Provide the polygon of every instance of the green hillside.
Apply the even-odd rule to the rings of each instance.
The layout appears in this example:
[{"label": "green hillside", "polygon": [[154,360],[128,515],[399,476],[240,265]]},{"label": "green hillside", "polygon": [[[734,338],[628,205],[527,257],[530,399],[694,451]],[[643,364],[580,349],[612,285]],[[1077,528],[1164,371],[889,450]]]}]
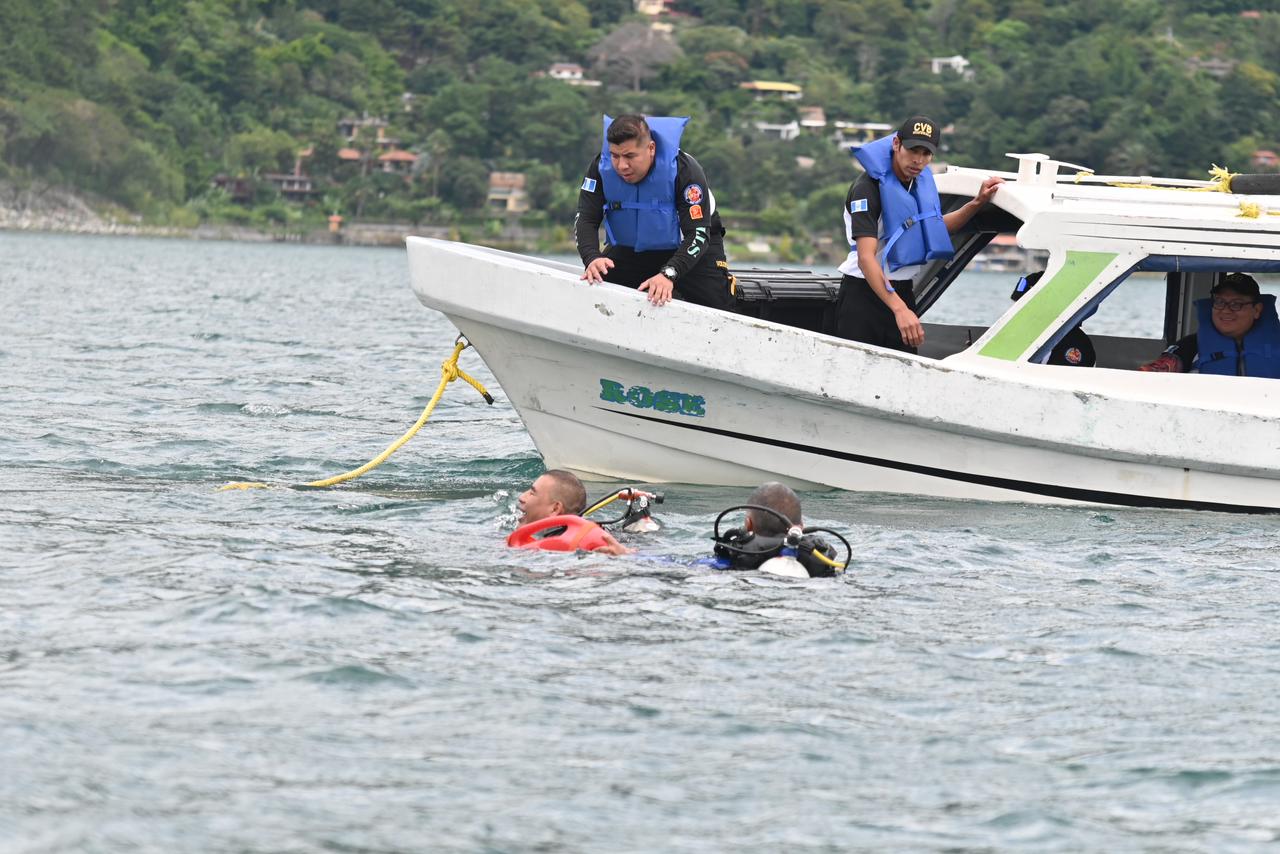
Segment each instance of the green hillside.
[{"label": "green hillside", "polygon": [[[598,143],[600,113],[633,111],[694,116],[684,142],[705,166],[721,204],[774,235],[829,230],[852,172],[847,154],[829,138],[835,122],[898,122],[909,112],[925,112],[951,127],[946,160],[1007,169],[1006,151],[1041,151],[1106,172],[1201,177],[1213,161],[1246,172],[1256,149],[1280,149],[1280,14],[1273,0],[675,0],[657,17],[638,14],[631,0],[235,0],[8,0],[0,6],[0,179],[49,181],[92,193],[159,223],[194,224],[201,220],[262,223],[319,222],[335,211],[348,218],[444,223],[482,216],[493,170],[524,173],[532,224],[568,221],[583,167]],[[806,107],[822,107],[829,125],[784,142],[755,125],[787,125]],[[547,74],[553,63],[577,63],[603,86],[575,85]],[[740,83],[780,81],[801,87],[799,100],[754,93]],[[963,56],[964,73],[930,68],[931,57]],[[307,192],[289,192],[282,177],[295,173],[306,178]]]}]

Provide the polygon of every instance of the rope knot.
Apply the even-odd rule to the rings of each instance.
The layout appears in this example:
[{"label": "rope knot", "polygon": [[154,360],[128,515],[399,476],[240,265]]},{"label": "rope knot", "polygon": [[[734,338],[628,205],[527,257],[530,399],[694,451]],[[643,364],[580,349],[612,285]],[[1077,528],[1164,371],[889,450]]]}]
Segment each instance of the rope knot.
[{"label": "rope knot", "polygon": [[1242,201],[1239,206],[1240,212],[1237,216],[1244,218],[1256,218],[1260,217],[1264,209],[1259,203],[1247,202]]},{"label": "rope knot", "polygon": [[1231,193],[1231,183],[1236,174],[1229,171],[1227,168],[1221,167],[1216,164],[1211,164],[1211,168],[1209,171],[1210,179],[1212,183],[1211,191],[1215,191],[1227,193]]}]

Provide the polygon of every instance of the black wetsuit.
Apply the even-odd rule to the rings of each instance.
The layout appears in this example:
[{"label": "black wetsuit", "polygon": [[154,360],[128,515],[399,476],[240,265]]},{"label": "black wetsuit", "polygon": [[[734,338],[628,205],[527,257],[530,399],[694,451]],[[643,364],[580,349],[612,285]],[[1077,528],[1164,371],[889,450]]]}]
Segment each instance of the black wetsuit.
[{"label": "black wetsuit", "polygon": [[615,265],[605,277],[606,281],[635,288],[670,264],[675,270],[673,297],[724,310],[737,311],[737,301],[731,292],[730,280],[723,242],[724,231],[702,168],[692,156],[681,150],[677,157],[677,174],[674,199],[680,222],[682,244],[675,250],[638,251],[628,246],[607,246],[602,253],[600,246],[600,226],[603,221],[605,200],[599,168],[599,155],[591,162],[580,194],[574,228],[579,254],[585,266],[600,257],[609,257]]}]

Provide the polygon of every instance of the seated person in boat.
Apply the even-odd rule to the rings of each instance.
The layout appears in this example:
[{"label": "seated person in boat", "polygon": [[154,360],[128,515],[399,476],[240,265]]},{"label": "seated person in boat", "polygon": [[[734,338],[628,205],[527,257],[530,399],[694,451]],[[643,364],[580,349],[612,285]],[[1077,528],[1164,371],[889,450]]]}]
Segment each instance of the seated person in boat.
[{"label": "seated person in boat", "polygon": [[539,476],[518,499],[518,508],[521,514],[518,528],[508,537],[507,544],[512,547],[562,551],[599,551],[610,554],[627,554],[629,550],[597,524],[580,516],[586,506],[586,490],[578,477],[568,471],[552,469]]},{"label": "seated person in boat", "polygon": [[[1070,330],[1066,334],[1051,351],[1046,363],[1053,365],[1093,367],[1096,363],[1096,352],[1092,341],[1082,328],[1083,321],[1096,312],[1096,307]],[[1020,278],[1010,297],[1017,302],[1033,287],[1039,282],[1045,271],[1037,271]]]},{"label": "seated person in boat", "polygon": [[848,339],[914,353],[925,334],[916,312],[912,281],[927,261],[950,256],[954,251],[949,235],[963,227],[994,195],[1003,179],[994,176],[984,181],[976,198],[944,216],[941,212],[939,196],[929,166],[940,144],[940,126],[929,117],[915,116],[907,119],[896,133],[863,146],[854,154],[866,172],[851,185],[843,212],[849,255],[839,268],[843,276],[837,303],[837,335]]},{"label": "seated person in boat", "polygon": [[1243,273],[1226,274],[1212,289],[1210,297],[1196,301],[1199,323],[1197,332],[1183,338],[1168,348],[1155,360],[1140,366],[1139,370],[1159,372],[1186,372],[1194,369],[1203,374],[1280,378],[1280,319],[1277,315],[1275,295],[1262,295],[1255,278]]},{"label": "seated person in boat", "polygon": [[[654,305],[662,305],[674,298],[731,311],[737,310],[723,245],[724,231],[703,169],[693,157],[678,147],[687,118],[620,116],[610,121],[607,115],[602,149],[589,166],[582,182],[574,228],[577,247],[585,268],[582,278],[592,284],[605,281],[640,289]],[[598,232],[603,221],[607,246],[601,251]]]}]

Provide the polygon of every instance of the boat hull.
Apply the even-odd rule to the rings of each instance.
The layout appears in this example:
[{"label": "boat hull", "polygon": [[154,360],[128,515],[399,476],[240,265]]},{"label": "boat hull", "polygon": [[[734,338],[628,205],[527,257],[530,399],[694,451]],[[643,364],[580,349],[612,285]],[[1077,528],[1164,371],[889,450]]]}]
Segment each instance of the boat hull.
[{"label": "boat hull", "polygon": [[[609,285],[590,287],[578,281],[574,268],[471,247],[410,238],[413,285],[422,303],[444,312],[481,354],[515,407],[548,466],[571,469],[586,478],[749,486],[774,478],[793,485],[984,500],[1098,504],[1259,512],[1279,510],[1276,421],[1265,412],[1271,400],[1231,411],[1219,387],[1209,389],[1194,405],[1161,399],[1174,378],[1202,387],[1204,378],[1141,375],[1143,395],[1131,391],[1133,372],[1093,371],[965,357],[936,362],[685,304],[653,308],[637,292]],[[1270,445],[1252,459],[1215,452],[1217,433]],[[1101,385],[1087,393],[1072,385],[1086,372]],[[1266,397],[1266,381],[1239,380]]]}]

